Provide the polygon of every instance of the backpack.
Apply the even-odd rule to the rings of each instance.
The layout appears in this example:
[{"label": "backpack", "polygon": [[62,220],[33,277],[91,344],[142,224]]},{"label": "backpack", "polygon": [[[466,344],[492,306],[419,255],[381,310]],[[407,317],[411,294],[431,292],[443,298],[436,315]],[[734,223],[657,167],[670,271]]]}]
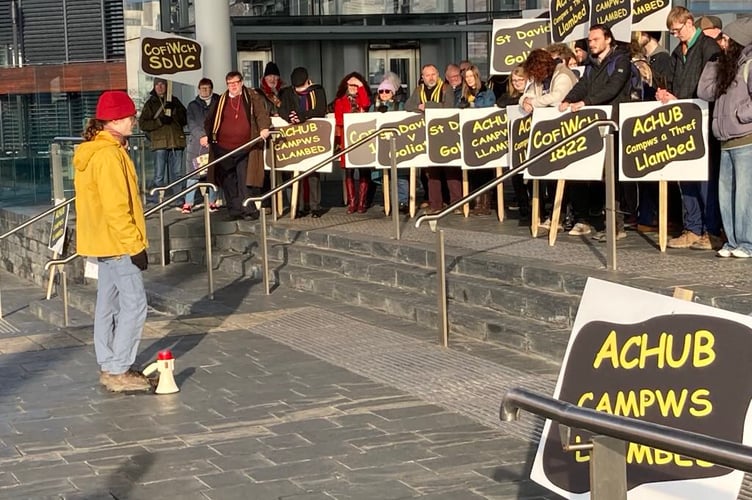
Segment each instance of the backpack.
[{"label": "backpack", "polygon": [[[627,94],[631,102],[639,102],[644,100],[644,84],[643,77],[640,70],[636,65],[634,61],[630,61],[630,76],[628,80],[628,90]],[[615,70],[617,61],[626,54],[617,54],[616,57],[612,57],[607,64],[606,69],[609,76],[611,76]],[[591,65],[587,65],[585,69],[585,76],[588,75],[592,67]],[[650,76],[652,80],[652,70]]]}]

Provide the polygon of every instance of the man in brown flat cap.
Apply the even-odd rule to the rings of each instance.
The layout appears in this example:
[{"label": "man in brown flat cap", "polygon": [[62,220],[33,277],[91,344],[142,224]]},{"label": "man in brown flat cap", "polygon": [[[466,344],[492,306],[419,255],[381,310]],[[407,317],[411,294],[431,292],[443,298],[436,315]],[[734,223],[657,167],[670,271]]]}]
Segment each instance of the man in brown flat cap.
[{"label": "man in brown flat cap", "polygon": [[705,35],[715,40],[723,50],[724,47],[724,39],[722,36],[722,32],[723,24],[721,19],[716,16],[706,15],[699,19],[697,24]]}]

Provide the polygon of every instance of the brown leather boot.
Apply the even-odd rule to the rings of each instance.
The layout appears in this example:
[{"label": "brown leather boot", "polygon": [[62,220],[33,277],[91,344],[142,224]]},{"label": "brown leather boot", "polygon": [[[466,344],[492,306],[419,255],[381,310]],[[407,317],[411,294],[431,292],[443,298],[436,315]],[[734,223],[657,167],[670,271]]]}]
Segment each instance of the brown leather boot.
[{"label": "brown leather boot", "polygon": [[368,179],[361,178],[359,181],[359,185],[358,204],[357,209],[358,213],[366,213],[366,205],[368,193],[369,183]]},{"label": "brown leather boot", "polygon": [[353,214],[356,210],[355,190],[354,179],[348,176],[345,180],[346,193],[347,199],[347,214]]},{"label": "brown leather boot", "polygon": [[472,211],[473,215],[491,215],[490,202],[490,194],[487,192],[482,194],[476,199],[476,203],[475,207]]}]

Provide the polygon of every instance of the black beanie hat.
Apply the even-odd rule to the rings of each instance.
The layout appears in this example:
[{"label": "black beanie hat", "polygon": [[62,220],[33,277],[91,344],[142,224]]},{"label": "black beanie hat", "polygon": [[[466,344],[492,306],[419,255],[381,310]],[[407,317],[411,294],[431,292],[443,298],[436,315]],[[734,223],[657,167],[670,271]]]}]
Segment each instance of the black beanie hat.
[{"label": "black beanie hat", "polygon": [[308,74],[307,70],[303,67],[297,67],[292,71],[290,80],[291,84],[295,87],[300,87],[304,85],[308,79]]},{"label": "black beanie hat", "polygon": [[580,39],[575,42],[575,48],[579,48],[585,52],[589,52],[588,47],[588,43],[587,39]]},{"label": "black beanie hat", "polygon": [[277,65],[273,62],[268,62],[265,67],[264,74],[263,72],[263,77],[270,75],[282,76],[281,75],[280,71]]},{"label": "black beanie hat", "polygon": [[658,42],[660,42],[662,34],[662,32],[660,31],[645,31],[644,33],[651,38],[657,41]]}]

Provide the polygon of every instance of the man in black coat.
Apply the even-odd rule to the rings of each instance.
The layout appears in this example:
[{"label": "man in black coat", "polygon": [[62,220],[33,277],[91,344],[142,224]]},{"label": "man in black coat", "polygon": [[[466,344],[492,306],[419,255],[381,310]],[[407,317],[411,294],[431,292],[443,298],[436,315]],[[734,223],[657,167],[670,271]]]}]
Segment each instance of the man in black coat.
[{"label": "man in black coat", "polygon": [[[615,45],[615,40],[609,26],[597,23],[590,28],[588,38],[590,54],[584,74],[573,87],[559,106],[560,111],[577,111],[586,105],[613,105],[612,115],[615,120],[619,103],[630,101],[631,60],[628,53]],[[603,227],[602,215],[604,186],[602,182],[574,182],[571,189],[575,225],[568,234],[575,236],[590,235],[593,231],[593,225]],[[616,212],[617,216],[617,239],[625,238],[623,213],[619,210],[622,197],[621,191],[617,188]],[[606,235],[604,231],[600,230],[592,236],[599,241],[605,241]]]},{"label": "man in black coat", "polygon": [[[671,248],[690,248],[700,250],[709,250],[723,246],[720,235],[721,225],[717,186],[720,160],[720,147],[710,133],[709,170],[709,181],[679,182],[682,197],[683,211],[683,231],[681,235],[668,241],[667,246]],[[706,63],[719,54],[720,48],[716,41],[703,34],[702,30],[695,25],[693,16],[686,8],[677,6],[670,11],[667,17],[667,26],[671,35],[675,36],[680,43],[672,53],[672,72],[670,82],[667,89],[659,88],[655,97],[664,104],[675,99],[690,99],[697,98],[697,88],[700,77]]]}]

